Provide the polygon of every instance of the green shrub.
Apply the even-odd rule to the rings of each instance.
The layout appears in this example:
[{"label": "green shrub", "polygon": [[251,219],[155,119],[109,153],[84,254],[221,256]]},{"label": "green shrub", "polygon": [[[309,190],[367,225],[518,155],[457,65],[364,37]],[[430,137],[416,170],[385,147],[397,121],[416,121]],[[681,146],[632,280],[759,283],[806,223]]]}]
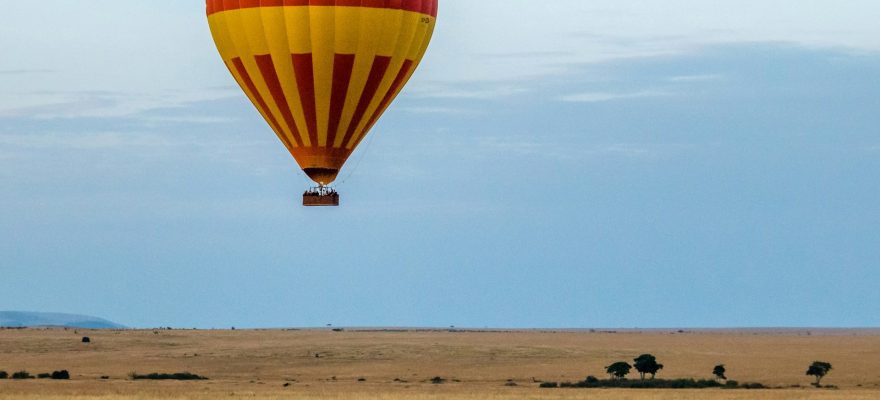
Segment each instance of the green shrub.
[{"label": "green shrub", "polygon": [[632,366],[626,362],[620,361],[612,364],[606,367],[606,373],[614,378],[622,380],[631,372]]},{"label": "green shrub", "polygon": [[70,375],[68,371],[66,370],[63,370],[59,371],[53,371],[51,375],[51,379],[56,380],[68,380],[70,379]]},{"label": "green shrub", "polygon": [[7,372],[5,371],[0,371],[0,379],[7,379],[9,376]]},{"label": "green shrub", "polygon": [[152,373],[144,375],[135,373],[134,372],[129,375],[134,380],[208,380],[208,378],[187,372],[171,373]]},{"label": "green shrub", "polygon": [[702,380],[688,379],[663,379],[643,380],[613,379],[599,379],[590,375],[585,380],[577,382],[564,382],[557,384],[554,382],[548,382],[542,383],[540,387],[549,388],[559,387],[562,388],[610,388],[633,389],[694,389],[717,388],[721,387],[729,389],[765,389],[765,385],[758,383],[748,383],[740,385],[735,381],[730,381],[723,385],[716,380],[700,379]]},{"label": "green shrub", "polygon": [[35,378],[26,371],[20,371],[12,374],[12,379],[33,379]]},{"label": "green shrub", "polygon": [[740,386],[740,387],[746,389],[765,389],[768,388],[764,385],[760,383],[745,383]]}]

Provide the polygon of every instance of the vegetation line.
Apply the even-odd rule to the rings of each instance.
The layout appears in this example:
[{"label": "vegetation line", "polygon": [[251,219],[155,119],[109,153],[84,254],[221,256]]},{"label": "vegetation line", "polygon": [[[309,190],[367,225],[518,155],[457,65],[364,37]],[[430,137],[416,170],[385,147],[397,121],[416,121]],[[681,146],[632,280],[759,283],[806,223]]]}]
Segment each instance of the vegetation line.
[{"label": "vegetation line", "polygon": [[137,380],[207,380],[209,378],[187,372],[171,373],[161,373],[139,374],[135,372],[129,373],[130,379]]}]

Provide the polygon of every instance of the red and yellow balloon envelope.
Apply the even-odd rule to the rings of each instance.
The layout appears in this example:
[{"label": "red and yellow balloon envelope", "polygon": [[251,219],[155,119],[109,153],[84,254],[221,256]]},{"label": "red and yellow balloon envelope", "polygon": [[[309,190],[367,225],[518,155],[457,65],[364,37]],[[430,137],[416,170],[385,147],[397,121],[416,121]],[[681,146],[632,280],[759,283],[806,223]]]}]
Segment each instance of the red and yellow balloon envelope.
[{"label": "red and yellow balloon envelope", "polygon": [[436,22],[438,0],[207,0],[207,12],[211,32],[224,62],[235,79],[308,176],[322,187],[334,181],[343,165],[411,77],[428,47]]}]

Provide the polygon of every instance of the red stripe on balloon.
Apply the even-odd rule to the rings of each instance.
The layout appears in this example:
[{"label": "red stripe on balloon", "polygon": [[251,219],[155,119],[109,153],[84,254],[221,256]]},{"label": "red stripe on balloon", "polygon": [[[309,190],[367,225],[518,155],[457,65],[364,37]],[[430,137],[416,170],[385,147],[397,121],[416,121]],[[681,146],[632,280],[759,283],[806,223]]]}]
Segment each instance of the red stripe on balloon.
[{"label": "red stripe on balloon", "polygon": [[259,108],[267,118],[270,125],[277,133],[288,149],[293,149],[293,146],[285,136],[281,127],[277,120],[271,112],[268,105],[260,94],[240,58],[236,57],[231,60],[236,70],[240,76],[247,90],[256,101]]},{"label": "red stripe on balloon", "polygon": [[346,101],[349,86],[354,65],[355,58],[355,54],[336,54],[334,59],[333,82],[332,87],[328,131],[328,146],[332,147],[336,137],[336,133],[338,129]]},{"label": "red stripe on balloon", "polygon": [[292,61],[294,68],[301,104],[306,120],[310,140],[313,147],[318,145],[316,98],[314,80],[313,58],[311,53],[305,53],[303,54],[292,54]]},{"label": "red stripe on balloon", "polygon": [[283,117],[298,146],[303,146],[303,142],[300,136],[300,133],[296,126],[291,110],[274,66],[271,55],[257,55],[255,59],[265,82],[276,104],[280,110]]},{"label": "red stripe on balloon", "polygon": [[376,110],[371,118],[364,131],[364,132],[368,132],[381,116],[384,111],[390,104],[394,100],[395,96],[404,84],[406,79],[413,67],[414,61],[410,60],[406,60],[400,70],[388,92],[385,95],[380,105]]},{"label": "red stripe on balloon", "polygon": [[295,6],[332,6],[361,7],[393,9],[416,12],[434,17],[437,17],[438,0],[206,0],[206,11],[208,15],[225,11],[262,7]]},{"label": "red stripe on balloon", "polygon": [[353,137],[358,126],[363,119],[369,105],[375,97],[381,83],[385,75],[391,61],[391,57],[383,56],[376,56],[374,61],[365,86],[353,116],[353,118],[346,132],[342,142],[344,146]]}]

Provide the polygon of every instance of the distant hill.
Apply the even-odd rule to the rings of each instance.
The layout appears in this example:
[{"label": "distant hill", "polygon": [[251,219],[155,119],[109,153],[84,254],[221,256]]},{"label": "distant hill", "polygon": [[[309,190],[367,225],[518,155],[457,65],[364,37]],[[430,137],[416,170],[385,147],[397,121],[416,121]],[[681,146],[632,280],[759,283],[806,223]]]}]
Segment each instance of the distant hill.
[{"label": "distant hill", "polygon": [[12,311],[0,311],[0,327],[33,327],[44,326],[95,329],[109,329],[124,328],[124,326],[104,319],[89,316],[55,313],[20,312]]}]

